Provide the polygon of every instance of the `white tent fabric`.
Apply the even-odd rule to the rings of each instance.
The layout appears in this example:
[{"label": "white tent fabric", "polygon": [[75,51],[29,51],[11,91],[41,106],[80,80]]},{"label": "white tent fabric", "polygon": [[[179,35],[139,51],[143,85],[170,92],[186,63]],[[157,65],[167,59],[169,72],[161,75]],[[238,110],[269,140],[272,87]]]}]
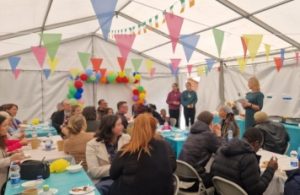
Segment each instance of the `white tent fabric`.
[{"label": "white tent fabric", "polygon": [[[142,84],[148,92],[147,101],[156,103],[159,108],[166,108],[165,99],[172,82],[179,80],[182,90],[187,77],[186,72],[186,61],[182,45],[178,42],[176,53],[172,53],[170,40],[166,23],[162,23],[162,12],[174,4],[173,12],[184,18],[181,34],[199,34],[200,38],[197,47],[189,63],[195,67],[205,64],[205,59],[214,57],[218,62],[223,62],[228,66],[224,68],[224,90],[225,100],[236,100],[239,92],[243,97],[247,90],[246,79],[255,74],[261,81],[262,89],[266,96],[272,96],[272,98],[266,98],[264,110],[280,115],[300,116],[299,107],[299,85],[299,74],[300,68],[295,65],[294,52],[300,50],[300,26],[298,26],[300,2],[299,0],[195,0],[195,6],[189,8],[187,0],[185,13],[179,13],[181,6],[179,0],[118,0],[112,24],[111,30],[125,29],[133,26],[137,27],[140,22],[146,22],[155,15],[159,16],[159,28],[149,28],[147,32],[137,36],[128,59],[133,58],[153,59],[157,74],[151,79],[144,66],[141,70],[143,77]],[[119,70],[117,63],[117,58],[120,54],[114,39],[103,40],[101,31],[91,3],[87,0],[28,0],[24,1],[12,0],[0,0],[0,88],[1,92],[0,103],[14,102],[21,106],[19,117],[23,119],[29,119],[33,117],[42,117],[46,120],[55,109],[55,104],[65,98],[67,90],[68,72],[71,68],[81,68],[77,52],[87,52],[104,59],[102,66],[111,70]],[[62,33],[62,42],[56,55],[59,60],[56,72],[50,76],[49,80],[45,79],[40,68],[31,52],[29,47],[40,45],[40,35],[42,31],[46,33]],[[215,67],[208,75],[201,78],[198,91],[199,99],[197,106],[198,111],[205,110],[214,110],[222,103],[220,91],[220,74]],[[130,102],[131,96],[131,86],[113,85],[85,85],[84,101],[88,105],[92,105],[100,98],[110,99],[112,108],[121,98]],[[258,52],[258,57],[252,62],[248,61],[248,65],[245,73],[241,74],[238,70],[236,58],[243,55],[241,40],[242,34],[263,34],[263,40]],[[8,61],[9,56],[21,56],[21,61],[18,67],[22,70],[19,79],[15,81]],[[212,31],[213,27],[225,32],[222,54],[219,58]],[[272,60],[274,56],[279,56],[279,49],[286,49],[285,62],[280,74],[275,70]],[[181,58],[180,73],[176,79],[170,73],[168,66],[171,58]],[[272,50],[269,63],[265,63],[264,44],[270,44]],[[281,98],[289,95],[293,100],[286,101]],[[129,59],[126,66],[131,67]],[[49,67],[46,61],[45,68]]]}]

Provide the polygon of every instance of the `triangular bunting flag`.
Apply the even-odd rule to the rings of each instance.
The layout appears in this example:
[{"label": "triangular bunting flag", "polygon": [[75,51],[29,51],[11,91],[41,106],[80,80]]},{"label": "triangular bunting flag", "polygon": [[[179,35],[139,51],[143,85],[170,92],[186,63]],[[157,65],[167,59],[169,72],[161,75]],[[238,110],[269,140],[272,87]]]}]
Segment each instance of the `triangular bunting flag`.
[{"label": "triangular bunting flag", "polygon": [[248,41],[248,48],[250,55],[250,56],[252,60],[252,62],[255,58],[259,48],[262,41],[263,35],[261,34],[247,34],[242,36],[245,37]]},{"label": "triangular bunting flag", "polygon": [[280,49],[280,55],[283,62],[285,58],[285,49]]},{"label": "triangular bunting flag", "polygon": [[11,70],[14,71],[15,71],[19,63],[21,58],[17,56],[12,56],[8,58],[9,63],[11,67]]},{"label": "triangular bunting flag", "polygon": [[189,7],[193,7],[195,4],[195,0],[189,0]]},{"label": "triangular bunting flag", "polygon": [[131,77],[132,75],[132,68],[126,68],[125,71],[125,73],[127,77]]},{"label": "triangular bunting flag", "polygon": [[41,46],[34,46],[36,47],[32,47],[31,49],[34,55],[37,60],[40,67],[43,68],[43,66],[45,59],[47,51],[47,49],[45,47]]},{"label": "triangular bunting flag", "polygon": [[192,70],[193,66],[194,65],[187,65],[188,74],[191,75]]},{"label": "triangular bunting flag", "polygon": [[143,59],[131,59],[132,64],[135,72],[138,72],[142,63]]},{"label": "triangular bunting flag", "polygon": [[297,52],[295,54],[296,62],[297,66],[299,63],[299,52]]},{"label": "triangular bunting flag", "polygon": [[178,67],[181,60],[182,59],[169,59],[171,60],[171,64],[170,67],[171,71],[174,76],[178,74],[179,67],[178,69]]},{"label": "triangular bunting flag", "polygon": [[213,29],[213,33],[214,37],[218,52],[218,56],[220,57],[221,55],[222,47],[224,39],[224,31],[217,29]]},{"label": "triangular bunting flag", "polygon": [[13,75],[14,74],[16,80],[17,80],[20,74],[21,70],[17,68],[13,71]]},{"label": "triangular bunting flag", "polygon": [[269,57],[271,48],[271,45],[267,44],[264,44],[265,48],[266,60],[269,61]]},{"label": "triangular bunting flag", "polygon": [[241,37],[242,47],[243,45],[244,58],[246,58],[247,52],[247,47],[248,41],[245,37]]},{"label": "triangular bunting flag", "polygon": [[197,68],[197,72],[198,76],[203,76],[205,73],[205,67],[203,66],[201,66]]},{"label": "triangular bunting flag", "polygon": [[237,60],[239,67],[240,71],[243,72],[245,71],[246,65],[246,58],[238,58]]},{"label": "triangular bunting flag", "polygon": [[201,35],[195,35],[191,34],[193,35],[183,35],[180,37],[181,43],[182,41],[182,46],[183,46],[187,62],[189,62],[190,59],[198,43],[200,36]]},{"label": "triangular bunting flag", "polygon": [[205,59],[206,63],[209,73],[213,67],[213,65],[217,62],[213,59],[206,59],[206,61]]},{"label": "triangular bunting flag", "polygon": [[156,68],[152,68],[150,71],[150,77],[153,77],[156,71]]},{"label": "triangular bunting flag", "polygon": [[117,0],[91,0],[95,13],[102,31],[103,36],[107,41],[110,30],[112,22],[113,17],[115,13],[116,3],[117,5]]},{"label": "triangular bunting flag", "polygon": [[184,19],[182,17],[174,15],[175,14],[170,13],[166,13],[165,16],[165,20],[166,18],[167,25],[169,32],[169,36],[172,43],[173,54],[175,51],[177,42],[178,42],[179,37],[181,29],[183,22]]},{"label": "triangular bunting flag", "polygon": [[126,63],[126,59],[122,57],[118,57],[118,61],[121,71],[125,71],[124,70]]},{"label": "triangular bunting flag", "polygon": [[120,51],[122,57],[126,59],[127,59],[129,53],[131,49],[136,36],[137,35],[129,34],[131,35],[125,34],[116,34],[118,35],[114,35],[116,42],[117,45]]},{"label": "triangular bunting flag", "polygon": [[42,36],[42,40],[44,44],[44,45],[47,49],[47,53],[48,53],[50,59],[53,60],[54,60],[55,57],[59,46],[61,41],[62,35],[63,34],[55,34],[45,33],[40,36]]},{"label": "triangular bunting flag", "polygon": [[71,70],[70,68],[70,73],[73,79],[74,79],[78,76],[81,71],[77,68],[72,68]]},{"label": "triangular bunting flag", "polygon": [[106,68],[103,68],[99,69],[99,70],[101,74],[101,77],[104,78],[106,74],[107,70]]},{"label": "triangular bunting flag", "polygon": [[89,60],[91,56],[91,55],[90,53],[82,52],[78,52],[78,55],[82,66],[84,70],[87,68],[89,61]]},{"label": "triangular bunting flag", "polygon": [[50,75],[51,71],[50,69],[43,69],[43,73],[44,73],[46,79],[48,79]]},{"label": "triangular bunting flag", "polygon": [[145,62],[146,67],[149,73],[151,70],[152,70],[154,62],[150,59],[146,59]]},{"label": "triangular bunting flag", "polygon": [[282,59],[280,58],[282,57],[274,57],[274,60],[277,71],[279,72],[282,67],[283,63]]},{"label": "triangular bunting flag", "polygon": [[48,63],[52,74],[53,73],[54,73],[56,69],[58,62],[59,62],[57,58],[53,59],[55,60],[48,59]]},{"label": "triangular bunting flag", "polygon": [[93,66],[93,70],[96,72],[98,72],[103,61],[103,59],[101,58],[91,58],[91,62]]}]

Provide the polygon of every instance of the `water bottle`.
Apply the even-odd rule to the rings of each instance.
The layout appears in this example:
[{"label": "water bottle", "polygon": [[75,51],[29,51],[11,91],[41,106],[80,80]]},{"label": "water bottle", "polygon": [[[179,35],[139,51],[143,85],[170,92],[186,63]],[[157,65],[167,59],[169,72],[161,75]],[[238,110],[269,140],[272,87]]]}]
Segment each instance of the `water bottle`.
[{"label": "water bottle", "polygon": [[32,138],[37,138],[38,137],[37,134],[36,127],[32,126]]},{"label": "water bottle", "polygon": [[293,150],[290,152],[290,158],[291,156],[290,163],[291,167],[298,167],[298,157],[297,159],[298,155],[297,151]]},{"label": "water bottle", "polygon": [[43,185],[43,189],[42,193],[39,194],[43,195],[53,195],[53,194],[50,190],[49,185]]},{"label": "water bottle", "polygon": [[227,137],[228,141],[231,141],[233,138],[233,132],[230,128],[227,132]]},{"label": "water bottle", "polygon": [[16,162],[12,162],[10,166],[9,174],[10,178],[10,181],[13,188],[19,188],[20,186],[21,181],[20,178],[20,169],[19,165]]}]

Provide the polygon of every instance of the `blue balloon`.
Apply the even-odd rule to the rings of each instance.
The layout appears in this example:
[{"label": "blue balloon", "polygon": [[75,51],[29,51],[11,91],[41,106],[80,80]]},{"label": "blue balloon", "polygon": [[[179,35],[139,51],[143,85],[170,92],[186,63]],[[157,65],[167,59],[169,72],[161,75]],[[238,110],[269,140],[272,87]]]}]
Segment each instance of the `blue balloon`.
[{"label": "blue balloon", "polygon": [[82,94],[84,90],[82,89],[84,88],[79,88],[78,90],[77,88],[77,93]]},{"label": "blue balloon", "polygon": [[99,81],[101,77],[101,74],[100,73],[96,73],[96,81]]},{"label": "blue balloon", "polygon": [[77,92],[76,92],[74,96],[76,100],[77,98],[77,100],[80,99],[81,99],[81,94]]},{"label": "blue balloon", "polygon": [[93,70],[91,69],[86,69],[86,73],[89,77],[90,76],[93,74]]}]

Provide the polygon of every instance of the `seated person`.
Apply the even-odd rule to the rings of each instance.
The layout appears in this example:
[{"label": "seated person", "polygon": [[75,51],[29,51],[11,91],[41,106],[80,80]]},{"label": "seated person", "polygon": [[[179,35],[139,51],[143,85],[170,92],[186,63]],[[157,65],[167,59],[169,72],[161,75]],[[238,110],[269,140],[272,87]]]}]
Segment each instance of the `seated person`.
[{"label": "seated person", "polygon": [[296,195],[300,194],[300,166],[299,168],[295,170],[287,171],[286,173],[288,177],[288,178],[285,183],[284,190],[284,195]]},{"label": "seated person", "polygon": [[170,117],[168,116],[167,115],[166,109],[161,109],[160,111],[160,115],[164,122],[166,122],[170,123]]},{"label": "seated person", "polygon": [[147,107],[147,112],[151,113],[156,120],[158,121],[159,125],[163,125],[164,123],[164,121],[160,114],[156,111],[156,105],[152,104],[148,104]]},{"label": "seated person", "polygon": [[220,148],[217,153],[214,161],[211,168],[213,176],[218,176],[229,180],[235,183],[245,190],[249,195],[261,195],[265,191],[273,177],[274,174],[278,167],[277,160],[272,158],[270,160],[265,171],[262,174],[260,173],[259,160],[260,157],[255,154],[261,146],[262,142],[262,135],[259,129],[255,128],[249,128],[244,134],[243,139],[233,139],[225,145]]},{"label": "seated person", "polygon": [[88,142],[86,148],[86,158],[88,169],[88,173],[94,181],[100,181],[96,185],[97,189],[101,191],[106,189],[106,185],[111,185],[112,181],[109,176],[109,171],[112,161],[115,157],[118,151],[121,147],[129,142],[130,136],[122,133],[124,128],[122,124],[121,118],[117,115],[107,115],[102,118],[100,126],[96,133],[95,138]]},{"label": "seated person", "polygon": [[12,126],[12,118],[8,113],[4,111],[0,111],[0,115],[1,115],[7,118],[9,124],[8,131],[8,139],[21,139],[25,137],[24,129],[20,127],[18,129],[14,129]]},{"label": "seated person", "polygon": [[203,181],[205,186],[208,187],[212,186],[211,177],[210,173],[206,173],[205,167],[207,163],[210,159],[213,153],[215,153],[221,144],[222,139],[221,138],[220,132],[213,132],[212,127],[213,114],[207,111],[202,111],[197,117],[197,121],[191,126],[190,133],[186,141],[183,146],[182,150],[179,156],[179,159],[186,162],[195,168],[201,177]]},{"label": "seated person", "polygon": [[263,137],[263,141],[262,148],[269,151],[281,154],[284,154],[290,139],[286,129],[285,129],[284,125],[278,122],[269,121],[268,119],[268,115],[264,112],[256,112],[254,116],[255,121],[256,123],[255,127],[262,131]]},{"label": "seated person", "polygon": [[5,104],[1,107],[4,109],[2,110],[6,112],[10,115],[11,119],[9,120],[11,120],[10,124],[9,133],[13,136],[14,134],[19,132],[18,129],[19,131],[19,126],[21,123],[21,121],[16,118],[17,113],[18,109],[18,106],[15,104]]},{"label": "seated person", "polygon": [[173,189],[172,174],[176,168],[176,159],[169,144],[167,143],[155,134],[156,128],[156,121],[148,112],[140,115],[135,119],[132,131],[132,136],[130,142],[123,147],[118,153],[112,163],[110,171],[110,177],[114,180],[109,193],[111,195],[117,195],[121,194],[128,195],[139,195],[143,194],[156,195],[173,195],[174,191]]},{"label": "seated person", "polygon": [[100,121],[95,119],[97,119],[97,112],[95,107],[93,106],[88,106],[83,109],[82,114],[85,118],[87,123],[87,132],[96,132],[96,130],[98,130],[100,125]]},{"label": "seated person", "polygon": [[234,114],[231,108],[227,106],[221,106],[219,109],[219,116],[221,120],[220,126],[221,132],[222,137],[227,138],[228,129],[233,131],[233,137],[238,137],[239,135],[239,128],[234,118]]},{"label": "seated person", "polygon": [[63,124],[67,121],[71,114],[71,106],[70,101],[66,99],[66,100],[63,101],[63,110],[54,112],[51,117],[52,125],[53,127],[57,130],[58,134],[63,135],[62,132]]},{"label": "seated person", "polygon": [[116,114],[121,118],[124,129],[125,133],[128,125],[128,120],[127,116],[128,110],[128,105],[126,101],[121,101],[117,103],[117,109],[118,109]]},{"label": "seated person", "polygon": [[94,133],[90,133],[86,132],[86,127],[87,127],[85,118],[81,115],[74,115],[69,119],[67,127],[68,130],[67,135],[68,133],[68,138],[64,140],[64,152],[71,155],[75,158],[76,163],[78,163],[83,160],[82,165],[84,169],[87,169],[86,159],[85,158],[86,146],[87,142],[94,138]]}]

